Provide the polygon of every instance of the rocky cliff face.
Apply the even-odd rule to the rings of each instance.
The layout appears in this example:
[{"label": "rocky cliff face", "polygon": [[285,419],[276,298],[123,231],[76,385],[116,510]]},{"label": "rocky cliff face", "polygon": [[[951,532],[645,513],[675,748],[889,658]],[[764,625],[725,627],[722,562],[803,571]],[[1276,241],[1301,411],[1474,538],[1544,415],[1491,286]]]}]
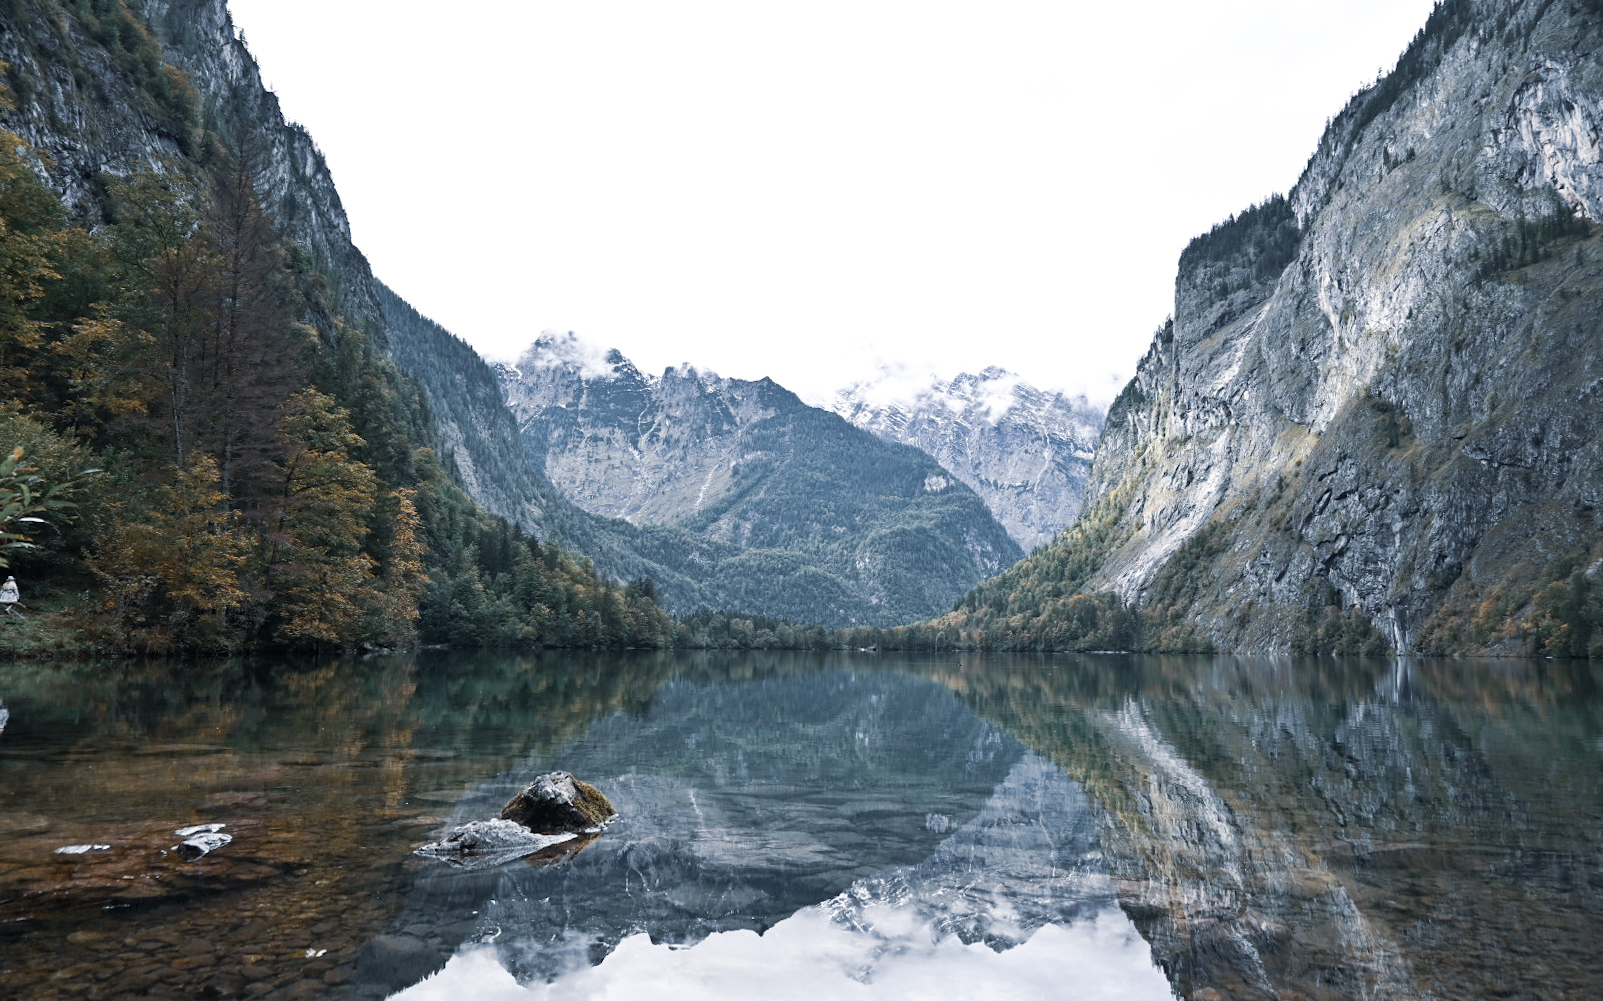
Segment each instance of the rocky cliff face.
[{"label": "rocky cliff face", "polygon": [[1603,547],[1603,247],[1596,224],[1603,209],[1603,18],[1592,4],[1459,0],[1442,4],[1390,76],[1356,97],[1332,123],[1296,187],[1195,240],[1181,258],[1174,313],[1109,414],[1086,497],[1086,509],[1111,525],[1086,588],[1148,605],[1161,598],[1200,635],[1224,649],[1267,651],[1308,648],[1326,624],[1353,613],[1396,650],[1583,653]]},{"label": "rocky cliff face", "polygon": [[193,153],[197,122],[248,152],[261,205],[296,243],[308,250],[327,273],[340,276],[339,305],[357,319],[376,322],[381,312],[367,259],[351,244],[349,224],[324,159],[307,131],[284,120],[276,97],[263,86],[256,61],[236,34],[224,0],[146,0],[98,4],[92,17],[51,16],[49,4],[14,4],[0,10],[0,59],[8,64],[6,79],[15,106],[3,123],[41,153],[51,181],[82,223],[99,223],[107,181],[141,170],[162,170],[170,160]]},{"label": "rocky cliff face", "polygon": [[1041,391],[1001,368],[991,367],[976,375],[964,373],[949,381],[936,379],[912,392],[895,392],[885,381],[858,383],[839,391],[828,407],[857,426],[886,440],[921,448],[976,492],[1026,553],[1048,542],[1078,515],[1104,413],[1084,400]]},{"label": "rocky cliff face", "polygon": [[641,528],[620,519],[591,513],[570,501],[532,462],[513,414],[505,404],[496,371],[467,344],[415,310],[391,289],[378,285],[392,359],[419,383],[428,400],[442,459],[472,497],[489,512],[547,540],[554,540],[587,556],[604,576],[621,581],[650,577],[664,606],[679,614],[717,605],[717,595],[704,587],[708,569],[734,550],[718,547],[686,530],[663,526]]},{"label": "rocky cliff face", "polygon": [[[768,398],[779,389],[772,384],[723,379],[688,367],[667,370],[660,379],[649,379],[619,353],[594,353],[571,335],[543,335],[514,366],[497,366],[499,380],[533,463],[574,502],[593,513],[641,524],[681,522],[717,505],[737,488],[746,447],[742,430],[777,414]],[[746,459],[748,465],[768,457],[755,453]],[[727,541],[740,541],[726,530]]]},{"label": "rocky cliff face", "polygon": [[624,519],[644,534],[639,552],[700,582],[702,607],[726,608],[829,625],[892,624],[940,613],[971,586],[1007,567],[1023,554],[972,491],[920,450],[884,442],[827,412],[810,407],[770,380],[738,381],[684,367],[647,378],[618,353],[596,355],[570,336],[543,336],[515,365],[499,367],[502,390],[522,432],[532,467],[592,516]]}]

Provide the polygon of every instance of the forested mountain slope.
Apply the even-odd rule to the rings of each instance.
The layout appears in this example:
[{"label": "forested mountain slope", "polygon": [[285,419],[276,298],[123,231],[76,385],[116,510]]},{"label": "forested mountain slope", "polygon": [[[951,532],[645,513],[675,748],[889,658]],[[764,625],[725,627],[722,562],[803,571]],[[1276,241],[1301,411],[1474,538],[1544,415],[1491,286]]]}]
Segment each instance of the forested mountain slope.
[{"label": "forested mountain slope", "polygon": [[419,313],[381,282],[377,289],[388,327],[391,355],[402,370],[416,379],[428,400],[442,447],[442,462],[459,477],[469,493],[492,514],[586,554],[602,575],[619,580],[651,580],[650,589],[678,614],[718,606],[702,583],[708,568],[725,553],[688,533],[667,528],[641,528],[621,519],[595,515],[574,504],[532,463],[513,414],[504,401],[496,372],[467,343]]},{"label": "forested mountain slope", "polygon": [[1601,654],[1603,644],[1603,246],[1598,227],[1603,202],[1603,12],[1597,4],[1527,0],[1451,0],[1440,4],[1392,73],[1356,96],[1332,121],[1297,186],[1196,238],[1180,258],[1174,317],[1159,330],[1136,376],[1112,407],[1094,462],[1084,515],[1059,542],[978,589],[928,634],[981,645],[1203,647],[1240,651],[1373,651]]},{"label": "forested mountain slope", "polygon": [[637,533],[630,543],[636,553],[697,582],[699,605],[686,607],[663,585],[670,607],[731,608],[763,615],[838,626],[897,624],[947,609],[966,589],[1019,559],[1020,551],[974,493],[917,449],[887,443],[801,401],[771,381],[728,380],[684,366],[647,378],[618,353],[592,360],[571,336],[541,338],[514,367],[499,368],[502,387],[536,470],[592,516],[628,519]]},{"label": "forested mountain slope", "polygon": [[911,392],[898,392],[892,379],[868,380],[839,390],[827,406],[845,419],[885,440],[919,447],[975,491],[1026,553],[1051,541],[1079,512],[1095,444],[1104,413],[1081,398],[1039,390],[1014,374],[993,366],[978,374],[962,373],[950,380],[935,378]]},{"label": "forested mountain slope", "polygon": [[437,463],[438,442],[423,392],[394,366],[378,287],[355,246],[327,169],[307,134],[285,122],[219,0],[14,0],[0,8],[0,59],[6,63],[0,110],[0,446],[0,553],[23,584],[27,615],[9,617],[0,647],[10,652],[384,646],[424,639],[472,643],[665,643],[674,627],[644,588],[615,587],[573,554],[537,541],[479,509]]}]

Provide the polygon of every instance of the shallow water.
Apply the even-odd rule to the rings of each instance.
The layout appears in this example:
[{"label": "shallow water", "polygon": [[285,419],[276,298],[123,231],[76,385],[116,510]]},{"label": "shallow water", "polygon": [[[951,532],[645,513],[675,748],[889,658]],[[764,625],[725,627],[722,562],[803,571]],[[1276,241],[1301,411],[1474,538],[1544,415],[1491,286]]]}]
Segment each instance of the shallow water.
[{"label": "shallow water", "polygon": [[[964,997],[1596,997],[1603,989],[1603,698],[1586,664],[1255,660],[1224,658],[799,655],[451,655],[331,661],[0,668],[0,997],[329,998]],[[458,824],[490,817],[533,774],[562,767],[601,786],[622,816],[563,864],[460,869],[410,853]],[[195,859],[176,830],[216,823],[232,840]]]}]

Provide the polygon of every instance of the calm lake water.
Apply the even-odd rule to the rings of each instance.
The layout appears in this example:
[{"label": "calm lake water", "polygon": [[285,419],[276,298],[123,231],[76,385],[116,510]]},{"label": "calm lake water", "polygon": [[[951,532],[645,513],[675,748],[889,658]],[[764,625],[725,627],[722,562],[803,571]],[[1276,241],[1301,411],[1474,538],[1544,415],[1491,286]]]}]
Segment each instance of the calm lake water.
[{"label": "calm lake water", "polygon": [[[1603,697],[1593,668],[1564,662],[1338,661],[1092,656],[429,654],[320,662],[0,667],[0,998],[786,998],[1596,998],[1603,995]],[[529,778],[556,767],[596,783],[621,811],[617,823],[564,861],[461,869],[411,852],[460,823],[489,818]],[[176,830],[216,823],[233,840],[195,860]]]}]

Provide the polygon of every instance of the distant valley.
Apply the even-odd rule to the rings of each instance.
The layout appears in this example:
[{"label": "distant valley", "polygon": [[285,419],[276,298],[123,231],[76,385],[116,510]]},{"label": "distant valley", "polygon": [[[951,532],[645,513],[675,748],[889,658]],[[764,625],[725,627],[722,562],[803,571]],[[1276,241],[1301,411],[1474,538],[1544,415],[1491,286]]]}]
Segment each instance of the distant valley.
[{"label": "distant valley", "polygon": [[883,441],[803,401],[771,380],[732,380],[686,366],[648,377],[620,354],[597,352],[570,335],[544,335],[514,364],[494,367],[532,468],[574,505],[595,518],[620,519],[633,528],[635,550],[694,584],[695,593],[669,594],[670,606],[723,608],[834,625],[896,623],[940,613],[972,586],[1010,566],[1023,554],[975,493],[923,451]]}]

